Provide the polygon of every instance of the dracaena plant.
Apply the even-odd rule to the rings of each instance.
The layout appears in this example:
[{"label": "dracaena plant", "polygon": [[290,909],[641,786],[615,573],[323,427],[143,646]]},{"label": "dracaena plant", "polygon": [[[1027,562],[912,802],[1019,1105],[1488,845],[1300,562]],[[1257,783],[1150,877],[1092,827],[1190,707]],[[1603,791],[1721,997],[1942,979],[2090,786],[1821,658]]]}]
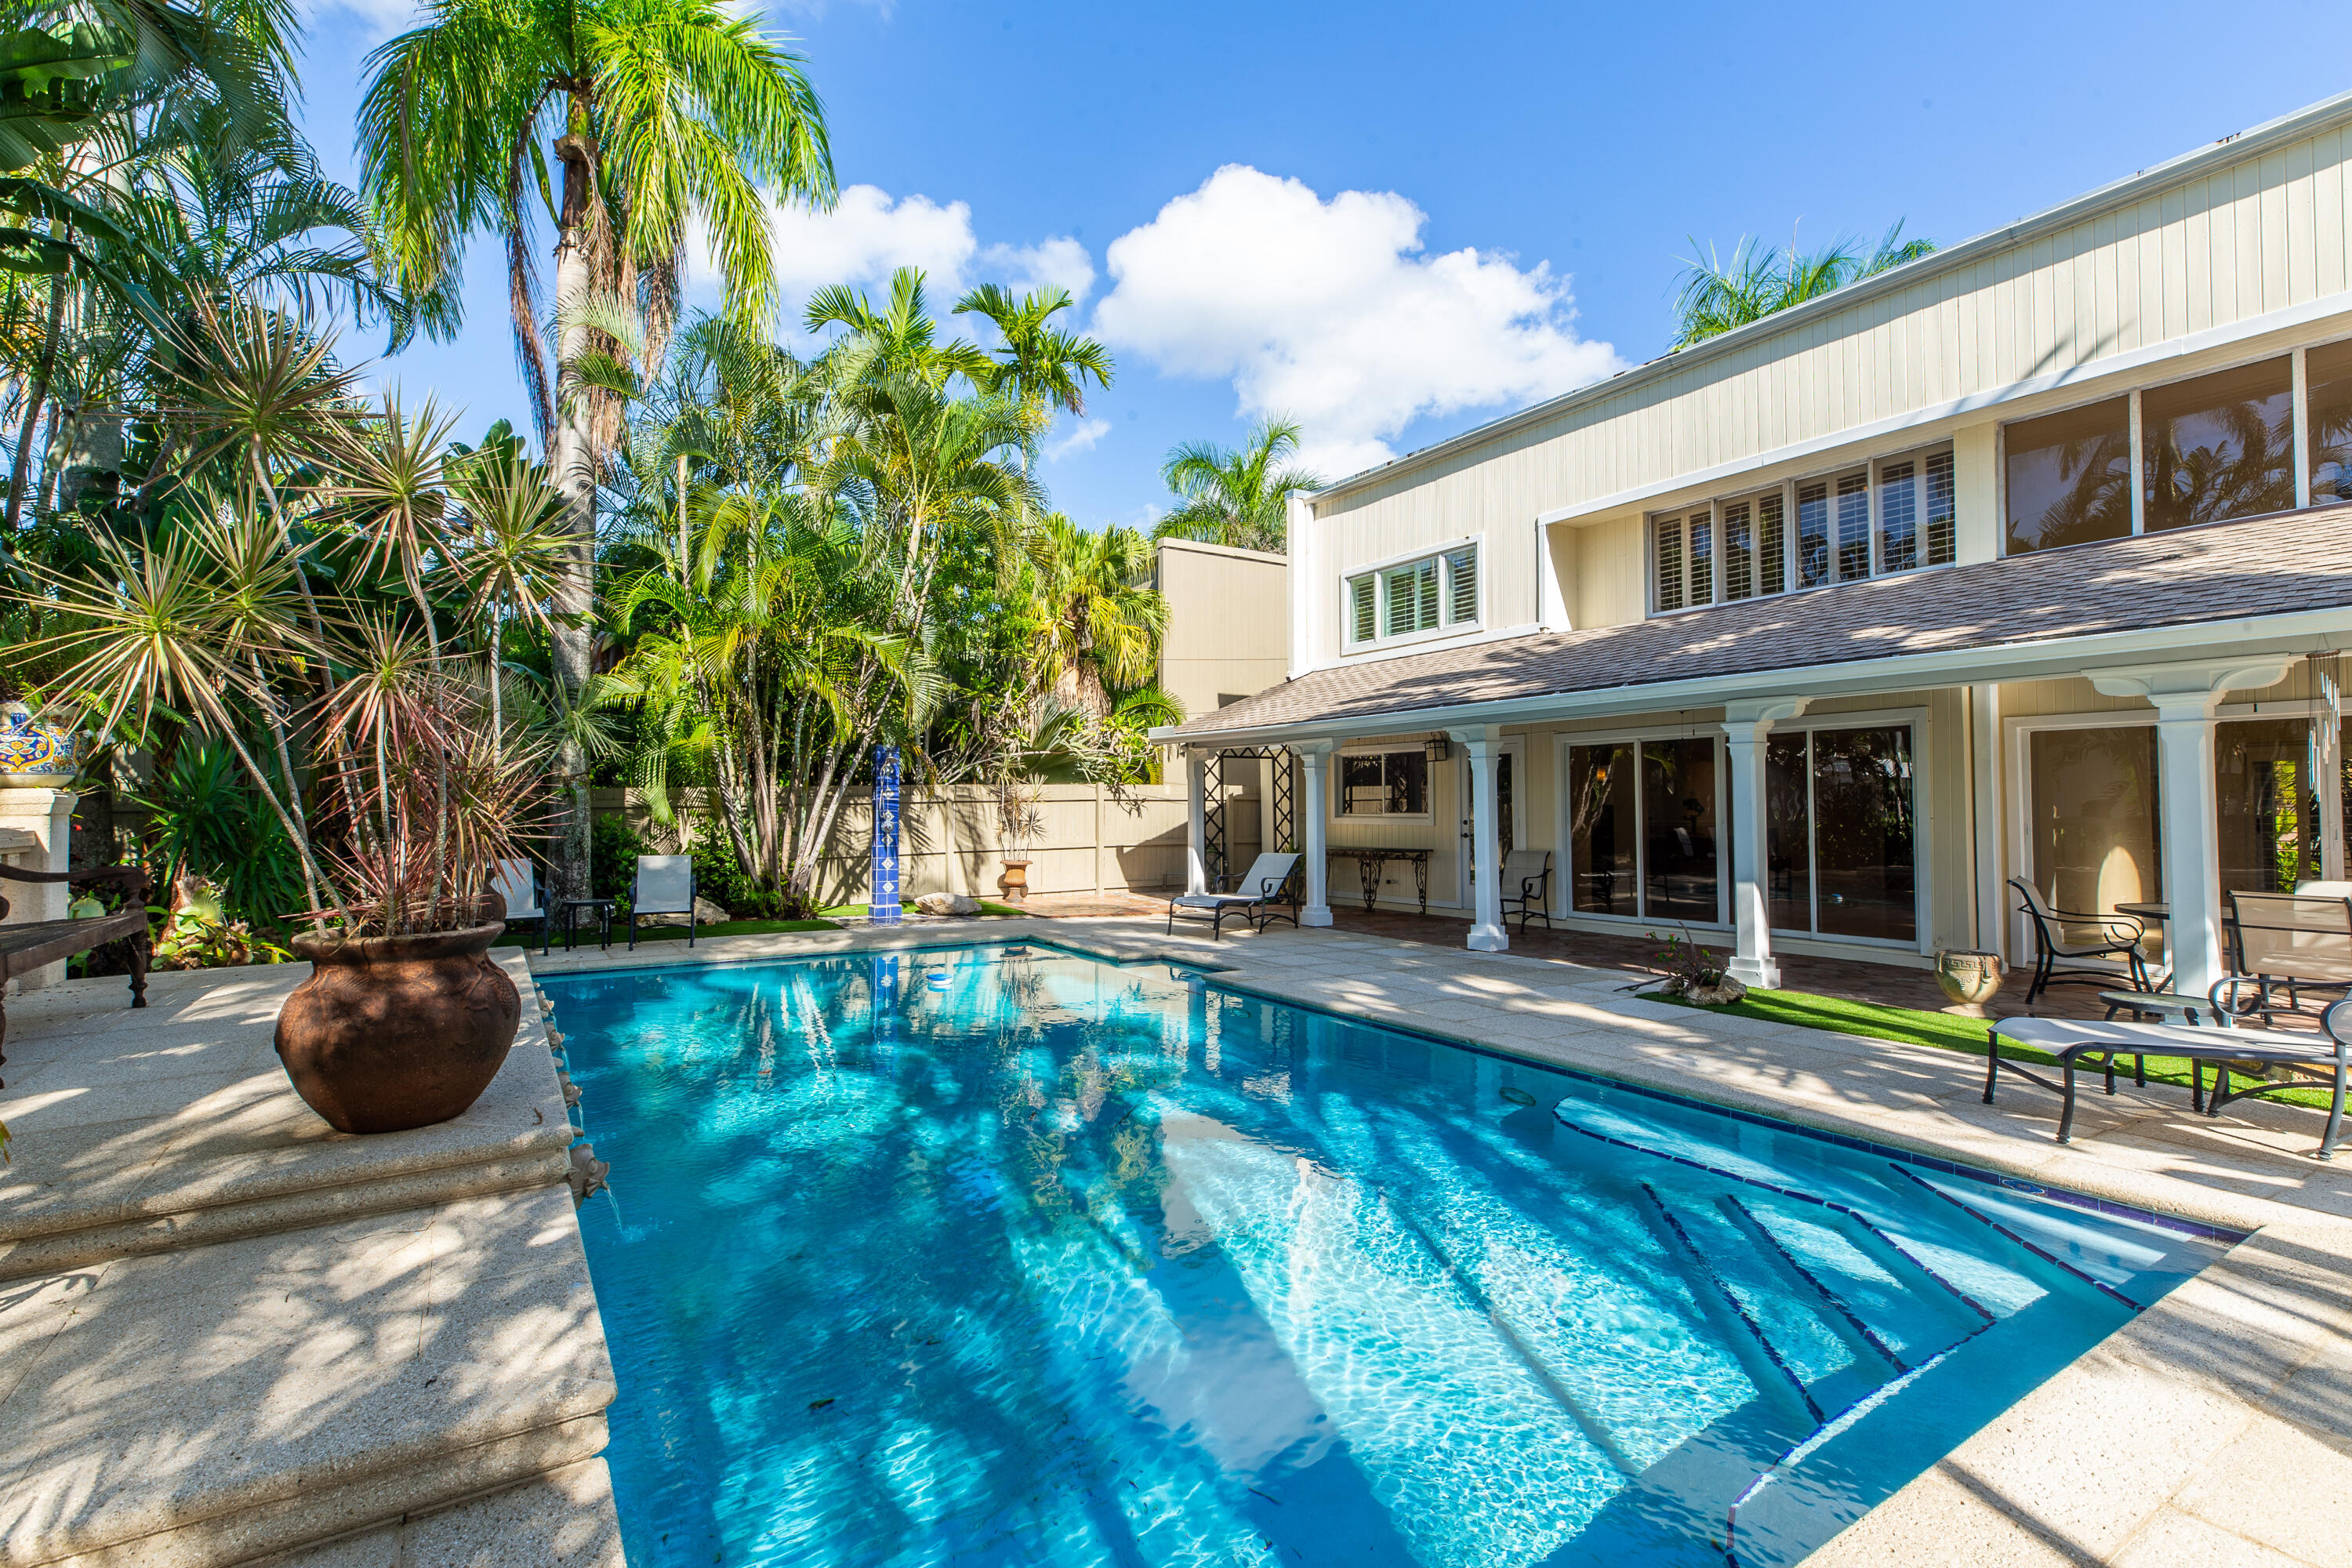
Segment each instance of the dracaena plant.
[{"label": "dracaena plant", "polygon": [[36,569],[30,593],[56,628],[41,644],[65,668],[46,695],[82,706],[100,740],[136,743],[172,719],[226,743],[297,849],[313,931],[352,936],[418,933],[478,923],[499,862],[520,853],[543,801],[551,726],[509,726],[500,718],[498,629],[508,617],[544,617],[545,584],[560,568],[561,537],[540,523],[556,500],[535,469],[444,472],[446,422],[434,413],[317,398],[314,377],[247,369],[232,352],[212,359],[224,386],[197,386],[189,408],[236,432],[222,447],[231,482],[218,490],[194,487],[146,536],[98,539],[99,568],[71,574]]}]

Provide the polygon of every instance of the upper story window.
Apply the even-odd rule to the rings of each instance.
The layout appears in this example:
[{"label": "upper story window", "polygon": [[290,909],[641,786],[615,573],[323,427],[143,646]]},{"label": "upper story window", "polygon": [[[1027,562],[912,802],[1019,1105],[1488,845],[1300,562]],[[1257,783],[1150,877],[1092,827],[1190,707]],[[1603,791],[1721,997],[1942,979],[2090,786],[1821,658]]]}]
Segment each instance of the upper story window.
[{"label": "upper story window", "polygon": [[1348,577],[1345,584],[1349,645],[1352,647],[1435,633],[1476,625],[1479,620],[1477,544],[1466,542],[1434,552]]},{"label": "upper story window", "polygon": [[2004,426],[2002,431],[2006,551],[2011,554],[2292,509],[2301,503],[2294,456],[2298,418],[2310,419],[2309,502],[2340,500],[2336,483],[2352,456],[2352,343],[2306,351],[2306,412],[2295,406],[2294,355],[2284,355]]},{"label": "upper story window", "polygon": [[1654,607],[1662,612],[1720,604],[1952,563],[1956,559],[1957,537],[1953,458],[1948,447],[1876,460],[1843,472],[1805,479],[1652,518]]}]

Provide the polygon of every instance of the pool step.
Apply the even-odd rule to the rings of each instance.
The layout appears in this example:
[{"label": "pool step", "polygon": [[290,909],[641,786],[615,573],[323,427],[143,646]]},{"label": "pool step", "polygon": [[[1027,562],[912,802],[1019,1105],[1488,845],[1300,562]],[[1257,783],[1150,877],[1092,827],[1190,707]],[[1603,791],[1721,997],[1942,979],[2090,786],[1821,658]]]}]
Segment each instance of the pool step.
[{"label": "pool step", "polygon": [[[605,1408],[616,1392],[568,1192],[559,1185],[157,1256],[125,1259],[19,1292],[0,1313],[0,1563],[216,1568],[385,1524],[592,1460],[605,1445]],[[583,1505],[608,1516],[609,1500]]]}]

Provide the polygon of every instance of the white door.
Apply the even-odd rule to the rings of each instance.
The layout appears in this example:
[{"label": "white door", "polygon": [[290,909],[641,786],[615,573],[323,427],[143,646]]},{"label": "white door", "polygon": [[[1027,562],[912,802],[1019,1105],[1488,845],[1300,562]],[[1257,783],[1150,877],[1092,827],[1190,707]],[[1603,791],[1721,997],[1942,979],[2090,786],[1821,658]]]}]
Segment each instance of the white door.
[{"label": "white door", "polygon": [[[1495,754],[1499,851],[1506,855],[1518,846],[1525,805],[1517,799],[1525,773],[1525,738],[1509,738],[1497,742]],[[1457,765],[1457,795],[1461,847],[1460,900],[1464,908],[1474,906],[1476,868],[1475,865],[1473,820],[1474,795],[1471,764],[1465,747]]]}]

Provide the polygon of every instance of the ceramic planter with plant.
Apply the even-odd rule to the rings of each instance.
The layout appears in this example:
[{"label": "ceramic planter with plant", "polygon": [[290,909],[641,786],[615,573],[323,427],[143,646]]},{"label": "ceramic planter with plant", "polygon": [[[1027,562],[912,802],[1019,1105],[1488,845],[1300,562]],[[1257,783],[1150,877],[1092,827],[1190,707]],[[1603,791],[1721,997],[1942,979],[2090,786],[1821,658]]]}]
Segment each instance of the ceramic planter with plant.
[{"label": "ceramic planter with plant", "polygon": [[42,721],[6,673],[0,673],[0,788],[65,788],[79,773],[78,742],[71,730]]},{"label": "ceramic planter with plant", "polygon": [[386,1132],[445,1121],[469,1107],[497,1074],[520,1023],[517,990],[487,952],[502,930],[503,907],[489,887],[498,863],[519,853],[547,792],[551,729],[502,720],[495,648],[500,616],[550,604],[567,543],[553,488],[529,464],[450,455],[446,418],[362,405],[320,344],[269,317],[226,321],[218,376],[243,379],[216,396],[235,424],[227,452],[251,458],[236,485],[184,502],[146,537],[93,536],[99,569],[69,576],[37,574],[42,605],[68,627],[42,644],[66,668],[52,694],[87,706],[99,736],[144,745],[172,724],[224,741],[296,849],[309,901],[291,945],[314,969],[280,1011],[276,1044],[293,1087],[332,1126],[348,1132]]},{"label": "ceramic planter with plant", "polygon": [[1008,781],[998,787],[999,828],[1003,845],[1003,872],[999,885],[1010,902],[1023,903],[1029,890],[1027,873],[1034,858],[1034,847],[1043,835],[1042,788]]}]

